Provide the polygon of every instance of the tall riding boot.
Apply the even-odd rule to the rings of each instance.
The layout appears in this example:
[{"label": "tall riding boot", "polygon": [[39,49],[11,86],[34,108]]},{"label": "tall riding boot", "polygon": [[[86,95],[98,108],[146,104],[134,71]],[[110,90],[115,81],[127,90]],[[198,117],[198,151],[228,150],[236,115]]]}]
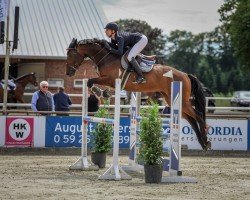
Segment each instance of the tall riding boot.
[{"label": "tall riding boot", "polygon": [[142,72],[138,63],[134,57],[133,56],[130,62],[134,68],[137,74],[136,82],[139,84],[139,83],[146,82],[146,81],[143,76],[142,73]]}]

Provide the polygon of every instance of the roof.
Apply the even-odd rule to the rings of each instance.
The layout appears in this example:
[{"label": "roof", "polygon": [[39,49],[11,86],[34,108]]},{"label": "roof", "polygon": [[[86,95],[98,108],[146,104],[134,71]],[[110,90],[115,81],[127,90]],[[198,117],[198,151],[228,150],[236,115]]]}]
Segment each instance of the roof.
[{"label": "roof", "polygon": [[[15,58],[54,59],[66,59],[66,49],[74,36],[79,39],[96,38],[104,39],[105,37],[104,27],[107,21],[106,17],[99,4],[98,0],[11,0],[10,11],[10,29],[9,27],[10,34],[9,40],[13,40],[14,16],[15,6],[20,6],[19,25],[19,36],[18,49],[10,56]],[[2,58],[5,54],[5,44],[0,44],[0,55]]]}]

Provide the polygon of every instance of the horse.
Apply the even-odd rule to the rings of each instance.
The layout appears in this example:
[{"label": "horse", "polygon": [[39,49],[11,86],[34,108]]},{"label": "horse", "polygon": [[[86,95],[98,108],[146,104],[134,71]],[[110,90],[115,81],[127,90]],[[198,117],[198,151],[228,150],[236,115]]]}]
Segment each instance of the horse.
[{"label": "horse", "polygon": [[[198,141],[203,149],[205,151],[211,148],[211,144],[207,137],[207,131],[205,105],[205,98],[200,81],[194,76],[180,71],[172,67],[159,64],[154,64],[152,70],[143,74],[146,79],[146,83],[137,84],[134,82],[136,74],[133,71],[124,88],[126,91],[143,92],[159,92],[170,106],[171,96],[171,82],[176,81],[181,81],[183,85],[182,104],[182,117],[186,119],[191,125],[197,136]],[[105,48],[105,40],[93,39],[86,39],[78,42],[74,37],[67,49],[66,70],[66,75],[72,77],[88,57],[95,65],[98,77],[89,79],[87,85],[90,89],[95,84],[106,86],[113,88],[115,87],[115,79],[120,78],[122,73],[124,70],[121,64],[121,56],[115,55]],[[166,75],[171,73],[171,76]]]},{"label": "horse", "polygon": [[[7,101],[11,103],[18,103],[16,102],[24,103],[23,97],[25,86],[29,83],[35,86],[35,87],[38,86],[38,82],[37,84],[35,73],[31,72],[33,73],[26,74],[20,77],[19,77],[14,81],[16,85],[16,89],[15,89],[13,94],[10,94],[8,90],[8,99]],[[0,88],[0,102],[3,102],[3,97],[4,89],[2,88]]]}]

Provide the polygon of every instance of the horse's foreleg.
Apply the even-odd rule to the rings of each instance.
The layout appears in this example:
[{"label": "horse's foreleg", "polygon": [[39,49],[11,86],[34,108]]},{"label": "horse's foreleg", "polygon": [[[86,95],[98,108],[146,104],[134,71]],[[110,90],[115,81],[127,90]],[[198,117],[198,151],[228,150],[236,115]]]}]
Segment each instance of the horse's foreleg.
[{"label": "horse's foreleg", "polygon": [[88,80],[87,82],[87,86],[92,89],[90,90],[97,95],[99,97],[109,98],[111,95],[110,91],[107,89],[103,91],[103,90],[96,86],[93,85],[96,84],[109,86],[109,84],[107,84],[107,80],[108,82],[109,78],[102,78],[98,77],[100,78],[93,78]]},{"label": "horse's foreleg", "polygon": [[111,78],[109,77],[99,77],[95,78],[92,78],[87,81],[87,85],[90,89],[94,84],[97,84],[105,86],[114,87],[115,85],[115,81],[112,82]]}]

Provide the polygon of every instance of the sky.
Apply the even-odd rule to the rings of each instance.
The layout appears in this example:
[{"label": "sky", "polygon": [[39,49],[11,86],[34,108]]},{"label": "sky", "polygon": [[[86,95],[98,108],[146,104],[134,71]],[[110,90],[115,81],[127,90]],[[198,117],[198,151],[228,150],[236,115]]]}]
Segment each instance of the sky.
[{"label": "sky", "polygon": [[103,9],[108,21],[115,21],[121,19],[132,19],[143,20],[153,27],[161,28],[165,34],[167,34],[176,29],[190,31],[195,34],[214,30],[214,28],[220,24],[219,18],[219,14],[217,11],[223,3],[223,0],[100,0]]}]

